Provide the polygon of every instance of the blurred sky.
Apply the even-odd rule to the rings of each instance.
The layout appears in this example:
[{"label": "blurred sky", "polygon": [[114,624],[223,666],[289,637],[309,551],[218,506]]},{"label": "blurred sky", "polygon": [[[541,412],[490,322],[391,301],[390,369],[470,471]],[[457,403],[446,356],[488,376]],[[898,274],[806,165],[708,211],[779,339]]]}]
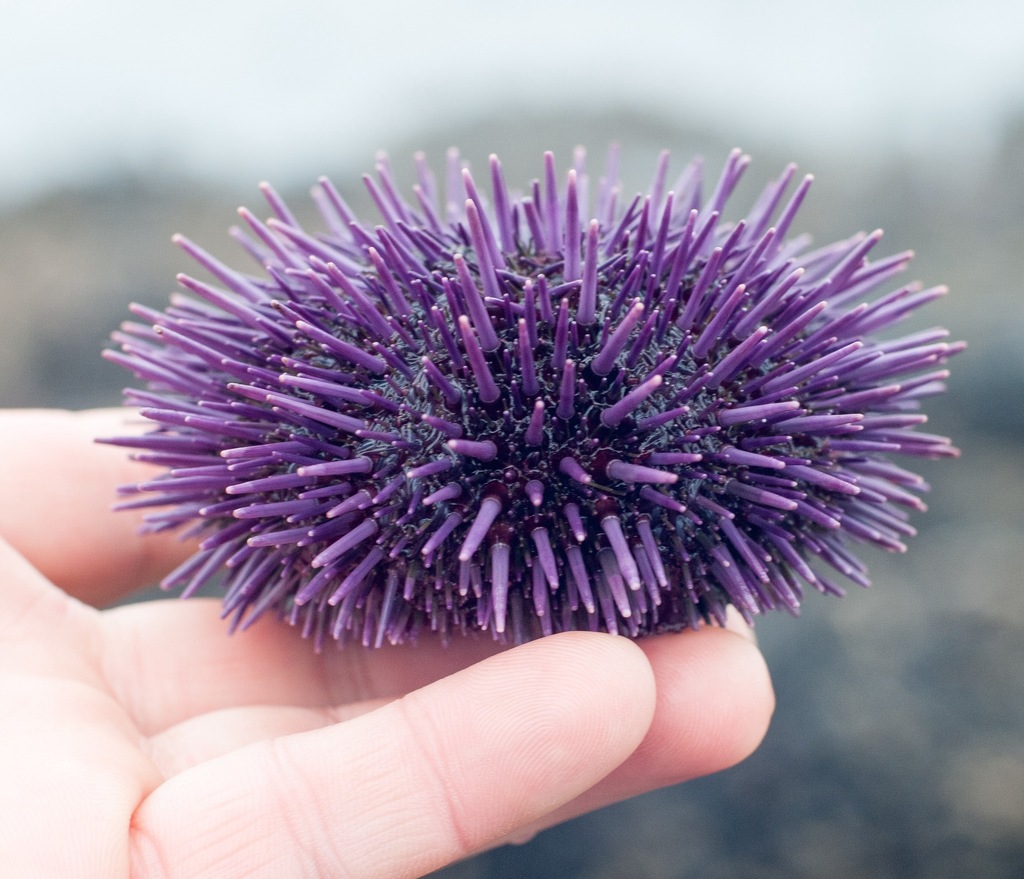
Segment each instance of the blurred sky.
[{"label": "blurred sky", "polygon": [[1018,0],[860,0],[856,3],[747,0],[691,3],[674,0],[592,0],[588,4],[538,0],[505,3],[411,0],[318,0],[226,2],[183,0],[159,4],[133,0],[0,0],[0,207],[18,202],[59,183],[83,181],[113,171],[158,167],[201,176],[249,182],[267,177],[285,185],[322,168],[364,159],[374,150],[451,119],[467,119],[489,108],[626,105],[717,127],[741,144],[748,137],[853,152],[887,148],[960,160],[991,148],[1005,113],[1024,107],[1024,4]]}]

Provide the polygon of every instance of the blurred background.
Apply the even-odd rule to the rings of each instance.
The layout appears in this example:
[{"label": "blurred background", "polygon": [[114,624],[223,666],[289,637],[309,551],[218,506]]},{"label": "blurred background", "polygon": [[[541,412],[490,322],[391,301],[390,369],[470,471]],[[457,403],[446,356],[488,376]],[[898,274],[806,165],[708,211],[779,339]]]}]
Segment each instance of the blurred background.
[{"label": "blurred background", "polygon": [[888,232],[876,255],[916,248],[913,275],[952,292],[915,319],[915,326],[945,325],[971,345],[954,363],[949,394],[928,404],[932,430],[955,437],[963,459],[920,467],[934,488],[907,556],[870,555],[875,588],[839,600],[810,595],[801,618],[766,617],[756,627],[779,694],[774,724],[758,754],[735,769],[611,808],[438,873],[447,879],[532,876],[799,879],[803,877],[1021,877],[1024,868],[1024,289],[1024,4],[1004,0],[825,3],[743,0],[698,4],[652,0],[501,4],[383,0],[374,3],[177,0],[172,4],[7,0],[0,9],[0,405],[84,407],[115,404],[127,376],[98,356],[132,300],[161,306],[188,261],[168,240],[180,230],[240,268],[246,264],[224,231],[243,202],[264,213],[255,184],[270,179],[307,218],[307,187],[324,173],[368,216],[358,179],[384,148],[404,184],[412,181],[410,154],[422,148],[439,169],[452,143],[479,169],[491,150],[502,155],[508,179],[524,185],[540,173],[540,152],[554,148],[564,170],[577,143],[598,163],[612,140],[622,144],[626,190],[646,188],[659,150],[672,149],[677,170],[696,152],[715,176],[730,147],[742,146],[755,160],[730,210],[738,219],[759,187],[792,159],[818,177],[797,228],[823,242],[880,226]]}]

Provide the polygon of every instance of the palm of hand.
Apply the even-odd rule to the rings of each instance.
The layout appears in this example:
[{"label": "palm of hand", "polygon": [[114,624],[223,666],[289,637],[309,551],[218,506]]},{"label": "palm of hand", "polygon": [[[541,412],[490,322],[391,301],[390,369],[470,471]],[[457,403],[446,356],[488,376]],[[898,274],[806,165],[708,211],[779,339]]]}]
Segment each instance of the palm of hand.
[{"label": "palm of hand", "polygon": [[[433,643],[369,652],[351,649],[317,654],[288,627],[265,623],[235,638],[226,638],[216,601],[158,602],[98,612],[51,585],[41,571],[72,593],[105,600],[167,567],[183,549],[170,541],[129,538],[131,524],[103,512],[115,483],[130,480],[118,451],[90,445],[88,437],[118,432],[117,413],[76,415],[5,414],[2,452],[11,499],[0,522],[0,646],[0,851],[11,876],[417,876],[463,856],[636,793],[724,767],[745,756],[761,739],[771,708],[771,693],[760,657],[747,640],[722,629],[651,639],[638,645],[598,633],[568,633],[504,652],[485,642],[466,639],[444,649]],[[41,485],[16,467],[46,442],[61,446],[50,458],[68,468]]]}]

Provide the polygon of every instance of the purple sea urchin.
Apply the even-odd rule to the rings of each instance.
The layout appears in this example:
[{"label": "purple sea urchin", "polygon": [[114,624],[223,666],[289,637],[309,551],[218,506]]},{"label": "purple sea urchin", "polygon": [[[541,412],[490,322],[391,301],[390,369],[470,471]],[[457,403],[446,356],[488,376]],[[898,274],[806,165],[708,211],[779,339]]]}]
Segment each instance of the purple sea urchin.
[{"label": "purple sea urchin", "polygon": [[849,551],[851,542],[902,550],[923,480],[888,460],[894,453],[932,458],[957,454],[947,439],[920,432],[919,400],[943,390],[943,362],[961,348],[938,329],[880,341],[871,337],[945,291],[911,284],[877,295],[911,258],[905,253],[868,263],[878,232],[808,251],[805,237],[786,238],[811,178],[794,186],[792,165],[765,189],[744,220],[726,224],[720,214],[749,160],[736,150],[706,199],[696,161],[667,192],[667,153],[661,157],[650,194],[622,201],[612,154],[591,211],[581,152],[561,184],[551,154],[525,197],[509,193],[497,158],[490,159],[490,205],[453,151],[443,205],[421,158],[414,206],[400,195],[385,161],[364,181],[384,221],[374,228],[361,223],[327,179],[313,192],[328,232],[308,234],[269,185],[262,187],[274,215],[264,224],[242,209],[249,232],[234,232],[266,274],[254,278],[227,267],[185,238],[178,243],[223,286],[180,276],[189,296],[177,295],[165,312],[134,306],[143,323],[125,324],[109,357],[150,385],[125,394],[157,428],[146,435],[113,439],[168,472],[126,489],[125,507],[169,507],[148,516],[149,531],[186,527],[202,538],[200,551],[163,582],[187,595],[218,576],[226,583],[225,614],[245,626],[267,612],[282,615],[321,645],[326,637],[375,645],[414,638],[419,630],[479,631],[516,641],[567,629],[604,629],[633,636],[721,621],[729,603],[747,617],[778,607],[796,610],[805,585],[840,594],[827,569],[866,586],[865,566]]}]

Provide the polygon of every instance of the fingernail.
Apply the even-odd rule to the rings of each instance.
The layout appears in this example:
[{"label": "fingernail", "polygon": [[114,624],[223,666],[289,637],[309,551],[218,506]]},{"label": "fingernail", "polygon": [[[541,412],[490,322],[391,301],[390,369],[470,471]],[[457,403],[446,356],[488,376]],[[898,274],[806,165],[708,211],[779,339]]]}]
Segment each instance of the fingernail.
[{"label": "fingernail", "polygon": [[726,629],[745,638],[757,647],[758,642],[755,631],[752,626],[747,623],[736,608],[729,606],[726,610]]}]

